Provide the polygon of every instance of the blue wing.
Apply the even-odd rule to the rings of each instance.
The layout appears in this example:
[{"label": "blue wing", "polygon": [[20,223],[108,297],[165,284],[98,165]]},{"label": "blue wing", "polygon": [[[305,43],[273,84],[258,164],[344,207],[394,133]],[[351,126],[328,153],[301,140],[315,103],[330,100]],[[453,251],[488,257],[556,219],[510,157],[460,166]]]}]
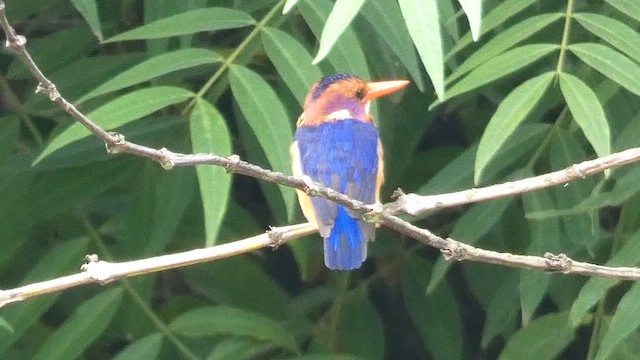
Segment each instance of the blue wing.
[{"label": "blue wing", "polygon": [[[297,129],[296,138],[302,172],[313,180],[365,203],[375,203],[378,189],[378,170],[379,164],[378,155],[378,133],[373,123],[352,119],[324,123],[318,126],[305,126]],[[366,241],[373,240],[375,227],[363,221],[343,207],[322,198],[311,198],[320,234],[325,238],[325,262],[329,268],[342,269],[358,268],[366,256]]]}]

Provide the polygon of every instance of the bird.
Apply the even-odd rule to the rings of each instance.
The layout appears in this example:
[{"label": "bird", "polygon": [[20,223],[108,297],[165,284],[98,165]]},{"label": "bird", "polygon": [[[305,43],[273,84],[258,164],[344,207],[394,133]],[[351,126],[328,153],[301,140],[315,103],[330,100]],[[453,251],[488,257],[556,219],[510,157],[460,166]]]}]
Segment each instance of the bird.
[{"label": "bird", "polygon": [[[293,176],[316,182],[366,204],[379,203],[380,189],[384,180],[383,150],[378,131],[369,112],[371,100],[398,91],[410,83],[406,80],[367,82],[360,78],[349,74],[334,74],[322,78],[313,85],[305,100],[302,113],[297,120],[294,140],[290,148]],[[358,214],[343,206],[321,197],[310,197],[303,191],[296,189],[299,203],[306,220],[315,226],[323,239],[324,261],[327,268],[334,270],[352,270],[360,268],[367,256],[367,244],[375,237],[375,225],[364,221]]]}]

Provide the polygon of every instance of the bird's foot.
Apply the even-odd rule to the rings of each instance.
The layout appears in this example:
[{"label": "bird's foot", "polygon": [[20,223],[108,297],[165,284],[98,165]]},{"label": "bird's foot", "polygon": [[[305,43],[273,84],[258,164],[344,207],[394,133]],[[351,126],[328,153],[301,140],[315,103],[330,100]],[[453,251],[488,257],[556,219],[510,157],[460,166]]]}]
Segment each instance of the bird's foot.
[{"label": "bird's foot", "polygon": [[317,195],[318,191],[318,189],[314,181],[309,176],[305,175],[303,175],[300,179],[302,180],[305,185],[305,190],[304,188],[305,193],[311,197],[313,197]]},{"label": "bird's foot", "polygon": [[370,211],[364,214],[363,213],[363,218],[366,222],[371,223],[375,223],[377,227],[379,224],[383,222],[384,206],[380,203],[376,203],[372,205],[370,205]]}]

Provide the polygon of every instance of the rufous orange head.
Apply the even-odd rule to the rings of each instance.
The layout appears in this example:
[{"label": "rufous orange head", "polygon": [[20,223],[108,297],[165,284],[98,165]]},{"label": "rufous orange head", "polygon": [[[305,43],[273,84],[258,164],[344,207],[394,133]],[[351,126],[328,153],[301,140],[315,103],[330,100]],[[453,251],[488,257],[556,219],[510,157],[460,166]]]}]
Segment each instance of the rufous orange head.
[{"label": "rufous orange head", "polygon": [[390,94],[403,88],[408,85],[409,81],[403,80],[372,82],[367,83],[363,79],[347,74],[336,74],[323,78],[314,85],[305,100],[304,111],[298,120],[298,126],[316,126],[324,122],[345,119],[357,119],[365,121],[370,121],[369,109],[371,100]]}]

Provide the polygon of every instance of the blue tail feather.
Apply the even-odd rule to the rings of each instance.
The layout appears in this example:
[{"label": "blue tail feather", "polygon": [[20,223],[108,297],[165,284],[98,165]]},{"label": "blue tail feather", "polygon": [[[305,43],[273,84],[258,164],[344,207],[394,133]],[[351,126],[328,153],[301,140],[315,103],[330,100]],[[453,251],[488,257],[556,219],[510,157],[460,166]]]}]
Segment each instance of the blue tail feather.
[{"label": "blue tail feather", "polygon": [[339,270],[350,270],[359,268],[366,257],[367,251],[367,242],[360,228],[357,220],[351,217],[348,213],[342,206],[337,206],[337,215],[329,238],[324,240],[324,257],[326,266],[330,269]]}]

